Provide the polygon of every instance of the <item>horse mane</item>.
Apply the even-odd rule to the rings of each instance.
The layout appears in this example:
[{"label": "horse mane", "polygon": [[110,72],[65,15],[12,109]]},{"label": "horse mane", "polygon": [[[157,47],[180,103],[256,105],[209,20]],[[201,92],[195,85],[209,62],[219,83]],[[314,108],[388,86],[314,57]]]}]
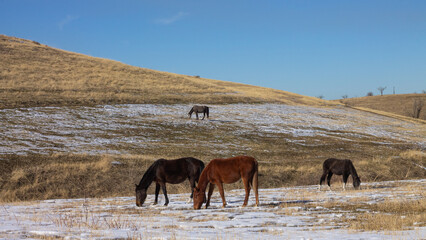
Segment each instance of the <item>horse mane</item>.
[{"label": "horse mane", "polygon": [[349,165],[350,171],[354,179],[355,178],[359,178],[359,177],[355,168],[351,160],[349,160]]},{"label": "horse mane", "polygon": [[211,168],[210,163],[201,169],[201,173],[198,180],[198,185],[196,186],[200,189],[205,191],[209,182],[208,175],[209,169]]},{"label": "horse mane", "polygon": [[157,168],[159,164],[159,160],[156,160],[147,170],[140,181],[140,182],[137,186],[136,190],[146,189],[150,186],[152,182],[155,177],[155,171]]}]

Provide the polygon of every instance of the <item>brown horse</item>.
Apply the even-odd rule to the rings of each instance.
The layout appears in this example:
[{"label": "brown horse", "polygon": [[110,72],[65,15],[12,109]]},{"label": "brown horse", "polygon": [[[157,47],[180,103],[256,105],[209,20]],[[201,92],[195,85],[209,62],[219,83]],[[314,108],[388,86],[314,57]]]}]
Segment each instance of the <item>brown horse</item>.
[{"label": "brown horse", "polygon": [[218,186],[224,208],[226,205],[223,187],[223,183],[230,184],[242,179],[245,189],[245,199],[243,205],[243,207],[247,206],[250,190],[250,186],[252,186],[254,190],[256,199],[256,206],[259,206],[258,191],[258,162],[253,157],[245,156],[236,157],[225,159],[213,159],[205,168],[201,174],[198,185],[194,190],[194,209],[200,209],[206,198],[205,193],[208,183],[209,185],[208,198],[206,204],[206,209],[210,204],[210,199],[216,184]]},{"label": "brown horse", "polygon": [[203,121],[205,117],[207,114],[207,118],[209,118],[209,108],[208,106],[204,106],[194,105],[191,109],[188,114],[189,118],[191,118],[193,112],[194,113],[195,111],[197,121],[199,119],[198,114],[199,113],[203,113],[203,117],[202,119]]},{"label": "brown horse", "polygon": [[330,190],[330,181],[333,174],[339,175],[343,175],[343,188],[345,191],[346,187],[347,180],[350,174],[351,176],[352,174],[353,181],[353,185],[355,189],[359,189],[361,182],[359,176],[358,176],[355,168],[351,160],[347,159],[342,160],[340,159],[330,158],[326,160],[325,160],[323,164],[323,175],[321,176],[319,188],[321,191],[321,185],[323,181],[325,181],[326,175],[327,177],[327,183]]},{"label": "brown horse", "polygon": [[[188,178],[191,185],[191,189],[194,189],[196,183],[199,179],[199,177],[204,168],[204,163],[200,160],[190,157],[173,160],[159,159],[154,162],[147,170],[140,181],[139,185],[136,185],[136,204],[138,207],[142,206],[147,196],[147,190],[153,181],[157,182],[156,183],[155,196],[155,200],[154,205],[158,203],[158,197],[161,185],[165,198],[165,206],[167,206],[169,202],[168,195],[167,197],[166,183],[177,184],[181,183]],[[194,197],[192,191],[190,198]]]}]

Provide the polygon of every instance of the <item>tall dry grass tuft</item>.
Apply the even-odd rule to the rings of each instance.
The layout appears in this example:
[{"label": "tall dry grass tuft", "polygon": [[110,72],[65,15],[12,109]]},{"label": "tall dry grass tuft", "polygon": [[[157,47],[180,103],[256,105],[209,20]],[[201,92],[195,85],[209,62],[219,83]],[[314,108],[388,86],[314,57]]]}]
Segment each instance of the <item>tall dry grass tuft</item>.
[{"label": "tall dry grass tuft", "polygon": [[375,204],[370,204],[370,206],[362,206],[364,207],[368,207],[369,212],[360,214],[354,219],[348,219],[351,229],[360,229],[370,231],[391,230],[389,231],[405,230],[410,227],[415,226],[425,226],[426,220],[426,201],[424,197],[423,199],[411,201],[395,201],[389,200]]},{"label": "tall dry grass tuft", "polygon": [[419,161],[426,161],[426,153],[422,151],[418,150],[408,150],[401,153],[400,156],[401,157],[404,159]]}]

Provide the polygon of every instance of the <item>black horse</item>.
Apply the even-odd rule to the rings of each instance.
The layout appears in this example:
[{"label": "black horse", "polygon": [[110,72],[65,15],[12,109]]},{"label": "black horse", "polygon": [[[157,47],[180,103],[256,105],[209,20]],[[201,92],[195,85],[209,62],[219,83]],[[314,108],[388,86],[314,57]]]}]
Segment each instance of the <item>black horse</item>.
[{"label": "black horse", "polygon": [[194,111],[196,115],[196,119],[200,119],[198,117],[198,113],[203,113],[203,117],[202,119],[203,121],[205,117],[207,114],[207,118],[209,118],[209,107],[205,106],[194,105],[191,109],[188,114],[190,119]]},{"label": "black horse", "polygon": [[327,183],[330,189],[330,181],[333,174],[339,175],[343,175],[343,188],[345,191],[346,187],[347,180],[350,174],[351,176],[352,174],[353,181],[353,185],[355,189],[359,189],[361,183],[360,179],[357,174],[356,170],[351,160],[347,159],[344,160],[332,158],[328,158],[330,159],[325,160],[323,164],[323,175],[321,176],[319,189],[320,188],[321,191],[321,185],[323,181],[325,181],[326,175],[327,177]]},{"label": "black horse", "polygon": [[159,159],[154,162],[147,170],[140,181],[139,185],[136,185],[136,205],[141,208],[147,196],[147,190],[153,181],[156,181],[155,198],[154,205],[158,203],[158,195],[161,187],[165,197],[165,206],[167,206],[169,202],[168,195],[167,197],[166,183],[175,184],[182,183],[185,179],[189,179],[192,191],[190,198],[192,199],[193,195],[193,190],[195,187],[200,175],[204,168],[204,163],[200,160],[190,157],[171,160]]}]

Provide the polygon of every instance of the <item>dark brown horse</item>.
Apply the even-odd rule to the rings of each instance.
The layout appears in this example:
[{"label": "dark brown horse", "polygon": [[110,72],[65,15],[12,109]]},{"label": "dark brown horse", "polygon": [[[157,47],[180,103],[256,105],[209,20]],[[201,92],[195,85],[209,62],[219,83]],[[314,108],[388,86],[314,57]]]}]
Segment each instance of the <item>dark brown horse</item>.
[{"label": "dark brown horse", "polygon": [[136,205],[139,207],[143,205],[147,196],[147,190],[153,181],[157,182],[156,183],[155,196],[155,200],[154,205],[158,203],[158,195],[161,187],[165,197],[165,206],[167,206],[169,202],[168,195],[167,197],[166,183],[174,184],[178,184],[183,182],[184,180],[189,179],[190,184],[192,190],[190,198],[194,197],[193,196],[193,190],[195,186],[199,179],[199,177],[204,168],[204,163],[200,160],[190,157],[173,160],[159,159],[154,162],[147,170],[140,181],[139,185],[136,185]]},{"label": "dark brown horse", "polygon": [[258,162],[253,157],[245,156],[236,157],[225,159],[212,159],[201,174],[198,185],[194,190],[194,209],[200,209],[206,198],[205,193],[208,183],[209,185],[208,198],[206,204],[206,209],[210,204],[210,199],[216,184],[218,186],[224,208],[226,204],[223,187],[223,183],[230,184],[242,179],[245,189],[245,199],[243,205],[243,207],[247,206],[251,186],[253,187],[256,199],[256,206],[259,206],[258,193]]},{"label": "dark brown horse", "polygon": [[350,174],[351,176],[352,174],[353,181],[353,185],[355,189],[359,189],[361,183],[360,179],[357,174],[356,170],[351,160],[347,159],[344,160],[332,158],[328,158],[330,159],[325,160],[323,164],[323,175],[321,176],[319,189],[320,188],[321,191],[321,187],[322,183],[325,179],[327,175],[327,183],[330,190],[330,181],[333,174],[339,175],[343,175],[343,188],[345,191],[346,187],[347,180]]},{"label": "dark brown horse", "polygon": [[191,109],[188,114],[190,119],[192,115],[195,111],[197,121],[199,119],[198,117],[198,113],[203,113],[203,117],[202,119],[203,121],[205,117],[207,114],[207,118],[209,118],[209,107],[205,106],[202,106],[194,105]]}]

